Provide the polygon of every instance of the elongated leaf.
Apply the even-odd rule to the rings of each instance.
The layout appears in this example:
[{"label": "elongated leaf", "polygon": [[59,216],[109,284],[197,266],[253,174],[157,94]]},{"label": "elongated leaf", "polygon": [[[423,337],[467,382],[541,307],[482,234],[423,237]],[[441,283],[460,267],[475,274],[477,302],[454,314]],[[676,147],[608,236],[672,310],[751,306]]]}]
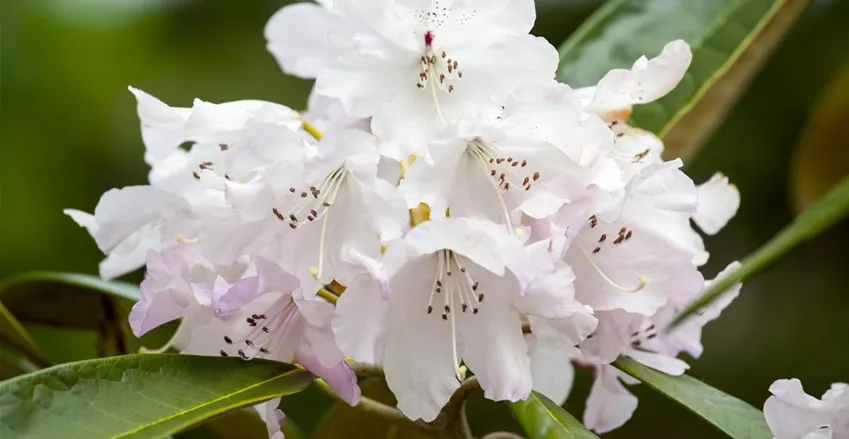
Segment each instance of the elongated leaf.
[{"label": "elongated leaf", "polygon": [[659,101],[635,107],[631,123],[666,138],[668,157],[687,156],[713,130],[798,16],[811,1],[804,0],[611,0],[588,19],[560,48],[561,63],[557,79],[576,87],[594,85],[609,69],[628,68],[642,55],[655,56],[667,42],[677,39],[687,40],[693,51],[693,62],[687,74],[675,90]]},{"label": "elongated leaf", "polygon": [[51,365],[43,354],[41,350],[28,332],[6,308],[1,302],[0,304],[0,341],[13,350],[23,355],[32,363],[37,366],[44,367]]},{"label": "elongated leaf", "polygon": [[689,316],[715,300],[730,287],[736,283],[743,281],[759,273],[770,266],[798,245],[818,235],[825,230],[849,215],[849,177],[846,177],[830,191],[827,195],[797,217],[793,222],[754,253],[743,260],[741,267],[711,285],[705,293],[681,311],[669,327],[671,329],[678,325]]},{"label": "elongated leaf", "polygon": [[50,272],[31,272],[7,278],[0,286],[0,298],[11,312],[21,321],[82,328],[98,328],[105,319],[103,296],[133,303],[139,300],[140,294],[137,286],[124,282],[113,281],[109,282],[93,276],[72,273]]},{"label": "elongated leaf", "polygon": [[514,416],[524,429],[531,439],[597,439],[599,438],[585,427],[569,413],[545,396],[533,391],[527,400],[508,404]]},{"label": "elongated leaf", "polygon": [[722,392],[698,380],[686,375],[678,376],[670,376],[642,365],[629,358],[620,358],[613,364],[619,369],[689,410],[732,438],[737,439],[769,439],[773,437],[766,423],[762,412],[743,401]]},{"label": "elongated leaf", "polygon": [[104,438],[161,438],[228,411],[261,402],[279,396],[299,392],[308,386],[312,378],[309,373],[285,364],[259,360],[247,362],[238,359],[165,354],[139,354],[65,364],[0,383],[0,436],[20,439],[33,438],[93,439]]}]

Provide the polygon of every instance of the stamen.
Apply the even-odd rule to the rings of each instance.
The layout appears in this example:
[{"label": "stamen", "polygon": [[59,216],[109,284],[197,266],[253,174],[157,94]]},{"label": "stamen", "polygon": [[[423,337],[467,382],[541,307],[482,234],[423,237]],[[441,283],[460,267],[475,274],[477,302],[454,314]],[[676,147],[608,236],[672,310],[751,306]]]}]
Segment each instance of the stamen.
[{"label": "stamen", "polygon": [[638,277],[639,282],[637,286],[631,288],[627,288],[620,285],[607,276],[601,268],[596,263],[588,252],[580,245],[577,246],[599,275],[608,283],[615,288],[623,292],[630,293],[634,293],[643,289],[648,283],[647,279],[643,276]]}]

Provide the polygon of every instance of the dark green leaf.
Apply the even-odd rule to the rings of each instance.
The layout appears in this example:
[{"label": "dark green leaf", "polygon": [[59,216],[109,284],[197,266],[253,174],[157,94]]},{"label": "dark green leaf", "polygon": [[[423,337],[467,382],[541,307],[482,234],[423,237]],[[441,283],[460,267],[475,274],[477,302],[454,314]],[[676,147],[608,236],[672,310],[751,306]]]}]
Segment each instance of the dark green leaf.
[{"label": "dark green leaf", "polygon": [[687,156],[713,130],[793,23],[811,0],[611,0],[587,20],[560,48],[561,63],[557,79],[576,87],[594,85],[609,70],[615,68],[629,68],[641,55],[656,56],[667,42],[682,38],[689,43],[693,52],[693,62],[688,72],[676,89],[661,100],[635,107],[631,123],[665,137],[668,157]]},{"label": "dark green leaf", "polygon": [[1,302],[0,304],[0,341],[6,346],[26,357],[28,361],[39,367],[46,367],[50,365],[41,350],[28,332],[6,308]]},{"label": "dark green leaf", "polygon": [[732,272],[712,284],[699,298],[682,310],[670,326],[670,329],[681,323],[688,316],[701,309],[715,300],[730,287],[759,273],[770,266],[787,253],[798,245],[814,237],[849,215],[849,177],[846,177],[823,198],[799,215],[793,222],[754,253],[743,260],[740,268]]},{"label": "dark green leaf", "polygon": [[102,296],[106,296],[133,303],[139,300],[140,294],[137,286],[125,282],[113,281],[105,281],[97,277],[79,274],[55,272],[31,272],[7,278],[0,286],[0,299],[20,321],[69,327],[86,328],[98,328],[105,318]]},{"label": "dark green leaf", "polygon": [[[344,403],[337,403],[332,410],[318,426],[311,437],[315,439],[334,439],[338,438],[355,439],[424,439],[437,437],[412,426],[393,422],[367,411],[355,409]],[[396,404],[394,396],[383,380],[373,379],[361,387],[363,395],[394,408]]]},{"label": "dark green leaf", "polygon": [[686,375],[678,376],[671,376],[647,367],[629,358],[622,357],[615,362],[614,366],[689,410],[732,438],[737,439],[769,439],[773,437],[766,423],[762,412],[743,401],[722,392],[698,380]]},{"label": "dark green leaf", "polygon": [[524,429],[531,439],[599,439],[596,435],[591,432],[570,414],[548,398],[538,392],[532,392],[527,400],[508,404],[514,416]]},{"label": "dark green leaf", "polygon": [[64,364],[0,383],[0,437],[29,438],[95,439],[102,438],[161,438],[231,410],[255,404],[279,396],[299,392],[308,386],[312,378],[309,373],[286,364],[259,360],[246,362],[239,359],[166,354],[139,354]]}]

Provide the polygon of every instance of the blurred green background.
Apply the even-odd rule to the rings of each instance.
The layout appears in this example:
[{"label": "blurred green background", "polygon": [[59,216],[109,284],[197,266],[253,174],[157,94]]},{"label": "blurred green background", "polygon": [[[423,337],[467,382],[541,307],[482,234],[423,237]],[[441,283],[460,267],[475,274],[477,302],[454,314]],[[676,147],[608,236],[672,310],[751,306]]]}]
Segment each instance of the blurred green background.
[{"label": "blurred green background", "polygon": [[[251,98],[275,101],[297,108],[303,106],[311,83],[283,76],[265,48],[262,30],[268,17],[286,2],[276,0],[2,0],[2,64],[0,98],[0,278],[28,270],[57,270],[96,273],[101,255],[87,234],[60,212],[68,206],[92,212],[100,195],[109,188],[146,183],[146,171],[134,100],[126,85],[140,87],[172,105],[189,106],[195,97],[214,102]],[[688,171],[697,183],[706,180],[716,170],[723,170],[740,188],[743,203],[735,220],[718,236],[706,239],[713,258],[704,269],[707,277],[762,245],[795,216],[793,189],[825,186],[824,177],[845,174],[849,167],[849,1],[815,0],[702,152],[688,163]],[[832,381],[849,381],[849,222],[845,222],[800,248],[768,272],[746,285],[739,300],[705,332],[705,355],[694,364],[690,374],[761,407],[775,378],[800,377],[810,393],[819,396]],[[605,438],[721,438],[698,419],[640,385],[631,389],[640,397],[640,406],[630,423]],[[558,46],[601,1],[538,0],[539,18],[536,32]],[[94,350],[74,348],[46,328],[33,328],[55,362],[78,359]],[[479,434],[512,422],[495,404],[475,403],[473,425]],[[591,374],[583,370],[567,407],[580,417]],[[321,414],[297,402],[289,414],[309,432]],[[804,137],[814,147],[799,160],[796,150]],[[811,120],[826,133],[805,133]],[[822,97],[829,96],[824,108],[816,109]],[[138,281],[139,272],[127,278]]]}]

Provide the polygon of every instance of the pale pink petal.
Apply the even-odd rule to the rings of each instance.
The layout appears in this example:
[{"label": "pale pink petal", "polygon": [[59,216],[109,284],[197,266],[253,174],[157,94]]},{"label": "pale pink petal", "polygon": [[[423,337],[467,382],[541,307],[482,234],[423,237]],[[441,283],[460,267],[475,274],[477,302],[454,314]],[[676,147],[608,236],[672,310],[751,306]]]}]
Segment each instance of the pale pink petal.
[{"label": "pale pink petal", "polygon": [[325,380],[342,399],[353,407],[357,404],[361,395],[361,392],[357,382],[356,374],[344,360],[330,366],[325,366],[316,358],[315,353],[309,345],[305,344],[297,351],[296,357],[296,361],[312,373]]},{"label": "pale pink petal", "polygon": [[604,366],[596,369],[596,377],[588,398],[583,420],[586,426],[598,433],[605,433],[617,429],[630,419],[638,404],[637,398],[631,394],[617,378],[618,373],[613,367]]}]

